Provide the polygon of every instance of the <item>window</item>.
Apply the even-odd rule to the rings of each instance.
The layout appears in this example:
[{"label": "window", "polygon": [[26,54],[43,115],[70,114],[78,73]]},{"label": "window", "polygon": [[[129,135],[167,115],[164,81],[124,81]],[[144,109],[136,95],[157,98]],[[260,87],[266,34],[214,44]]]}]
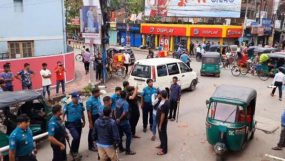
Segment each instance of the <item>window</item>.
[{"label": "window", "polygon": [[158,76],[159,77],[167,76],[167,70],[166,65],[159,65],[161,66],[157,66],[157,70]]},{"label": "window", "polygon": [[191,72],[189,71],[191,71],[189,67],[183,63],[181,61],[179,64],[181,73]]},{"label": "window", "polygon": [[167,64],[168,71],[169,75],[172,75],[179,74],[179,69],[177,63],[170,63],[172,64]]},{"label": "window", "polygon": [[151,76],[151,67],[149,66],[136,64],[134,68],[131,75],[137,77],[146,78],[150,78]]},{"label": "window", "polygon": [[34,42],[32,41],[14,41],[12,42],[8,42],[9,52],[9,58],[15,58],[32,57],[34,54],[33,55],[34,51]]},{"label": "window", "polygon": [[236,105],[226,104],[217,102],[213,102],[211,105],[210,109],[208,113],[208,117],[212,118],[213,119],[230,123],[235,123],[237,120],[237,115],[238,111],[242,110],[242,108]]}]

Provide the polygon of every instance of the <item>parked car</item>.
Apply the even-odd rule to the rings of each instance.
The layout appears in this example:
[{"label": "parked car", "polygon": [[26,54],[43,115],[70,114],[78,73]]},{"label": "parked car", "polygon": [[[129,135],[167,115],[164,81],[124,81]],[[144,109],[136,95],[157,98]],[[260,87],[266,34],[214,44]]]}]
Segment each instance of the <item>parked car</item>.
[{"label": "parked car", "polygon": [[136,60],[135,57],[134,53],[132,49],[127,47],[114,47],[107,49],[107,53],[109,54],[124,53],[128,53],[130,56],[130,60],[131,64],[134,64],[135,60]]},{"label": "parked car", "polygon": [[181,86],[182,89],[188,89],[191,91],[195,90],[198,80],[197,74],[189,67],[184,63],[181,60],[172,58],[154,58],[152,59],[144,59],[136,61],[132,70],[130,76],[128,80],[130,84],[137,85],[139,90],[137,91],[142,92],[143,88],[147,86],[146,81],[146,80],[150,78],[154,80],[154,86],[162,90],[163,89],[169,88],[172,82],[172,78],[175,76],[178,77],[178,82]]}]

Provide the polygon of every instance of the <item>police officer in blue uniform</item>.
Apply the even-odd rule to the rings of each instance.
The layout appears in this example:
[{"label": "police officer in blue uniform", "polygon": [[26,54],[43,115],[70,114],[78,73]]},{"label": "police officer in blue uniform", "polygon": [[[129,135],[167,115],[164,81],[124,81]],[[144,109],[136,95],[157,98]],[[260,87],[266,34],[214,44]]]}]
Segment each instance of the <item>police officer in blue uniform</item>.
[{"label": "police officer in blue uniform", "polygon": [[65,120],[65,116],[67,116],[66,123],[66,127],[69,131],[73,139],[71,145],[70,153],[74,155],[76,157],[80,157],[80,155],[78,155],[78,153],[80,142],[82,129],[85,125],[84,107],[83,107],[82,103],[79,103],[79,94],[76,92],[75,92],[71,94],[72,100],[72,102],[71,102],[64,107],[64,108],[63,120]]},{"label": "police officer in blue uniform", "polygon": [[21,115],[17,117],[17,121],[18,125],[11,134],[9,138],[9,161],[38,161],[33,153],[35,148],[35,146],[31,129],[29,127],[30,124],[30,120],[28,116],[24,114]]},{"label": "police officer in blue uniform", "polygon": [[152,129],[153,117],[153,111],[152,100],[151,98],[153,94],[157,93],[157,89],[153,87],[153,80],[148,78],[146,82],[148,86],[143,89],[141,102],[141,106],[143,110],[143,131],[146,132],[148,123],[148,115],[150,115],[149,117],[150,129]]},{"label": "police officer in blue uniform", "polygon": [[[116,108],[114,112],[120,135],[121,140],[120,138],[119,148],[120,152],[126,151],[125,152],[125,154],[128,155],[135,155],[136,153],[130,150],[131,141],[132,137],[131,128],[128,115],[129,115],[129,105],[127,101],[126,102],[127,95],[125,91],[122,91],[121,93],[121,97],[116,103]],[[123,134],[127,135],[126,136],[126,149],[123,148],[122,141]]]},{"label": "police officer in blue uniform", "polygon": [[65,161],[67,160],[66,153],[66,143],[65,139],[68,138],[67,131],[66,133],[65,127],[61,118],[62,114],[63,114],[61,105],[55,105],[52,109],[52,111],[53,115],[49,121],[48,126],[48,140],[50,141],[53,152],[53,157],[52,161]]},{"label": "police officer in blue uniform", "polygon": [[112,110],[115,110],[116,106],[116,104],[117,100],[118,100],[122,97],[120,95],[122,91],[122,88],[120,87],[115,87],[115,93],[111,96],[112,104]]},{"label": "police officer in blue uniform", "polygon": [[86,107],[88,116],[89,126],[88,143],[88,149],[91,151],[96,151],[96,149],[93,142],[92,134],[95,121],[100,117],[100,108],[102,105],[100,97],[100,89],[98,88],[94,88],[92,91],[92,96],[90,96],[86,103]]}]

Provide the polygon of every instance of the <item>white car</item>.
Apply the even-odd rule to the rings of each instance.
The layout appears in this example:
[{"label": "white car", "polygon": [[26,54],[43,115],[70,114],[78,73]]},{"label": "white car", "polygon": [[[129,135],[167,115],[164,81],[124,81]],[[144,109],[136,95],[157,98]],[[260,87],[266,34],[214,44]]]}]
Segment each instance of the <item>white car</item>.
[{"label": "white car", "polygon": [[130,76],[128,80],[131,85],[137,85],[139,90],[137,91],[142,92],[143,88],[147,86],[146,81],[146,80],[150,78],[154,80],[154,87],[159,88],[160,90],[168,88],[169,89],[172,83],[172,79],[174,76],[178,77],[178,84],[181,85],[182,90],[187,89],[191,91],[195,90],[196,86],[198,82],[198,78],[196,73],[184,63],[181,60],[172,58],[154,58],[152,59],[144,59],[136,61],[132,69]]}]

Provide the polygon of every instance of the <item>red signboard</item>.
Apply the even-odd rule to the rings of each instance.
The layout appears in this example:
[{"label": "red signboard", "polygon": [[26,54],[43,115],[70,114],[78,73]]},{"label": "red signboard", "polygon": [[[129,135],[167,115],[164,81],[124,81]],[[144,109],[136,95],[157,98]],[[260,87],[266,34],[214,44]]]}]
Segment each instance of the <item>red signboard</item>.
[{"label": "red signboard", "polygon": [[186,27],[170,27],[154,26],[142,26],[141,28],[141,32],[144,34],[158,34],[162,35],[177,36],[186,36]]},{"label": "red signboard", "polygon": [[237,38],[241,37],[242,33],[242,29],[232,29],[230,27],[227,31],[227,37],[232,38]]},{"label": "red signboard", "polygon": [[191,28],[191,31],[190,36],[195,37],[208,37],[206,38],[213,37],[222,37],[222,28]]}]

